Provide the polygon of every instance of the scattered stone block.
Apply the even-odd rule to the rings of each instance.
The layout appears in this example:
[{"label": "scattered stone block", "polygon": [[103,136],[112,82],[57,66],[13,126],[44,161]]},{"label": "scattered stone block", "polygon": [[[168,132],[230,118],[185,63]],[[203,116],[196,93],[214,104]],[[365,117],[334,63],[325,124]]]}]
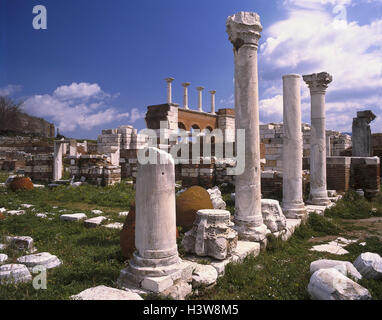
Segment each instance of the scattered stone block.
[{"label": "scattered stone block", "polygon": [[185,300],[192,292],[192,285],[188,283],[185,281],[179,281],[172,286],[162,292],[161,295],[165,297],[170,297],[171,299],[178,300]]},{"label": "scattered stone block", "polygon": [[232,256],[236,256],[240,262],[244,260],[247,256],[251,255],[257,257],[260,253],[260,243],[256,242],[244,241],[238,241],[235,249]]},{"label": "scattered stone block", "polygon": [[353,265],[353,264],[347,261],[333,260],[332,260],[323,259],[312,262],[310,266],[310,273],[312,274],[317,271],[321,269],[324,269],[335,268],[338,266],[342,266],[346,269],[344,275],[349,277],[349,276],[356,280],[356,281],[362,279],[362,276]]},{"label": "scattered stone block", "polygon": [[127,212],[119,212],[119,216],[122,217],[127,217],[129,215],[129,211],[125,211]]},{"label": "scattered stone block", "polygon": [[344,249],[340,246],[336,244],[332,243],[333,244],[325,244],[314,246],[310,249],[310,251],[325,252],[326,252],[337,255],[344,255],[349,253],[348,251]]},{"label": "scattered stone block", "polygon": [[31,253],[35,252],[36,250],[34,247],[34,243],[32,238],[28,236],[16,236],[12,237],[6,237],[6,239],[9,244],[11,248],[24,251],[28,251]]},{"label": "scattered stone block", "polygon": [[62,261],[57,258],[58,257],[47,252],[43,252],[41,253],[23,256],[18,258],[17,261],[21,264],[22,264],[26,265],[28,269],[33,269],[34,266],[40,265],[44,266],[46,269],[50,269],[58,267],[62,264]]},{"label": "scattered stone block", "polygon": [[192,278],[192,284],[193,288],[205,288],[210,287],[215,284],[218,276],[218,274],[216,270],[213,266],[209,265],[205,265],[197,264],[195,269],[194,270]]},{"label": "scattered stone block", "polygon": [[21,207],[28,209],[34,207],[34,205],[28,204],[21,204]]},{"label": "scattered stone block", "polygon": [[103,211],[99,210],[91,210],[91,213],[97,215],[103,214]]},{"label": "scattered stone block", "polygon": [[73,300],[143,300],[138,294],[133,292],[122,290],[117,289],[101,285],[96,287],[87,289],[83,291],[78,294],[70,297]]},{"label": "scattered stone block", "polygon": [[145,277],[141,284],[142,288],[151,291],[155,293],[159,293],[171,287],[174,283],[171,277],[172,276],[165,276],[161,277]]},{"label": "scattered stone block", "polygon": [[36,217],[43,218],[47,218],[47,214],[42,213],[38,213],[37,215],[36,213]]},{"label": "scattered stone block", "polygon": [[213,209],[214,210],[199,210],[197,213],[197,217],[191,230],[186,233],[182,242],[185,251],[189,253],[194,253],[199,256],[209,256],[219,260],[223,260],[227,258],[227,256],[231,255],[236,247],[238,239],[238,233],[231,228],[230,215],[230,211]]},{"label": "scattered stone block", "polygon": [[5,250],[7,246],[6,244],[1,244],[0,242],[0,251]]},{"label": "scattered stone block", "polygon": [[77,213],[73,214],[65,214],[60,216],[60,220],[63,221],[73,221],[77,222],[85,219],[88,217],[83,213]]},{"label": "scattered stone block", "polygon": [[28,269],[25,265],[21,264],[5,264],[7,265],[0,266],[0,284],[15,284],[23,282],[27,282],[32,281],[32,277]]},{"label": "scattered stone block", "polygon": [[0,213],[5,213],[7,210],[4,208],[0,208]]},{"label": "scattered stone block", "polygon": [[25,210],[11,210],[6,212],[8,213],[6,214],[13,216],[18,216],[23,215],[25,214]]},{"label": "scattered stone block", "polygon": [[263,218],[264,223],[267,227],[272,233],[284,230],[286,228],[287,224],[287,220],[283,213],[281,208],[279,204],[279,201],[270,199],[262,199],[261,202],[261,207]]},{"label": "scattered stone block", "polygon": [[4,264],[4,261],[5,263],[8,259],[8,256],[5,254],[0,254],[0,265]]},{"label": "scattered stone block", "polygon": [[382,279],[382,257],[375,253],[365,252],[367,253],[363,253],[359,256],[357,258],[354,263],[355,268],[367,279],[376,279],[374,280]]},{"label": "scattered stone block", "polygon": [[106,228],[113,229],[122,230],[123,226],[123,224],[118,222],[113,223],[102,226]]},{"label": "scattered stone block", "polygon": [[311,277],[308,287],[308,291],[313,300],[370,300],[371,298],[369,291],[352,280],[348,278],[339,271],[333,268],[327,269],[321,269],[315,272]]},{"label": "scattered stone block", "polygon": [[99,216],[97,217],[91,218],[84,221],[84,223],[85,227],[89,228],[93,228],[97,227],[101,225],[103,221],[107,220],[107,218],[103,216]]},{"label": "scattered stone block", "polygon": [[217,186],[214,186],[216,187],[207,190],[208,194],[209,193],[212,204],[214,209],[226,210],[226,204],[222,197],[221,192]]}]

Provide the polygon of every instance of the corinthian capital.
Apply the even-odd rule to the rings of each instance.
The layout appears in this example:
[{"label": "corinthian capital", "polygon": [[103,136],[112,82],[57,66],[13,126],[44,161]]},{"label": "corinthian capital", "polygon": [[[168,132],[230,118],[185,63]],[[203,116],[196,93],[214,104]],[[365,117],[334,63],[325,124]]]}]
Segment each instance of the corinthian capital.
[{"label": "corinthian capital", "polygon": [[227,30],[226,30],[229,36],[229,39],[237,51],[243,44],[251,44],[257,47],[260,37],[261,37],[260,33],[262,30],[262,26],[260,21],[260,17],[257,13],[251,12],[239,12],[232,16],[229,16],[226,24]]},{"label": "corinthian capital", "polygon": [[325,93],[329,83],[331,83],[333,79],[331,75],[329,73],[325,72],[320,72],[322,73],[316,73],[309,75],[305,75],[304,74],[303,79],[308,86],[312,94],[313,93]]}]

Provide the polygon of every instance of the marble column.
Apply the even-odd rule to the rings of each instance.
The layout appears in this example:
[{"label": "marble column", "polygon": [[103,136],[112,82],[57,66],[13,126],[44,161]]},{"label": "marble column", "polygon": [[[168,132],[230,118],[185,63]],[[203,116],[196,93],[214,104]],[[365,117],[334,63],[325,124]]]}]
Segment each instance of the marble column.
[{"label": "marble column", "polygon": [[137,278],[166,276],[178,271],[180,260],[178,253],[176,239],[176,217],[175,194],[175,171],[174,160],[171,155],[164,151],[154,148],[148,148],[149,153],[157,163],[138,164],[136,184],[136,212],[135,243],[136,251],[129,263],[129,272]]},{"label": "marble column", "polygon": [[328,205],[330,202],[327,191],[326,170],[326,130],[325,107],[325,95],[328,84],[332,82],[332,76],[325,72],[302,76],[310,90],[311,98],[311,133],[310,144],[311,148],[310,153],[310,188],[309,203],[316,205]]},{"label": "marble column", "polygon": [[166,78],[165,80],[167,83],[167,103],[170,104],[172,103],[172,83],[174,80],[174,78],[168,77],[170,78]]},{"label": "marble column", "polygon": [[63,154],[63,143],[60,141],[55,141],[54,144],[54,150],[53,169],[53,179],[54,181],[61,180],[62,176],[63,166],[63,160],[62,162]]},{"label": "marble column", "polygon": [[373,155],[372,135],[371,132],[370,124],[377,116],[370,110],[363,111],[357,112],[357,117],[353,118],[352,131],[352,157],[372,157]]},{"label": "marble column", "polygon": [[203,112],[202,107],[202,92],[204,89],[204,87],[197,87],[198,95],[198,110],[199,112]]},{"label": "marble column", "polygon": [[283,154],[282,158],[283,168],[283,194],[282,207],[284,215],[288,218],[295,219],[305,218],[307,213],[303,200],[302,179],[303,138],[301,127],[301,75],[291,74],[283,76]]},{"label": "marble column", "polygon": [[243,174],[235,176],[235,191],[236,195],[235,204],[235,228],[238,232],[239,238],[245,240],[262,242],[266,237],[268,230],[263,221],[261,209],[261,178],[260,153],[259,110],[257,57],[258,43],[261,36],[262,27],[259,15],[252,12],[241,12],[227,18],[227,32],[230,40],[234,48],[235,74],[235,124],[236,130],[240,129],[245,130],[245,168]]},{"label": "marble column", "polygon": [[184,107],[185,109],[189,109],[188,98],[188,88],[190,85],[190,83],[186,82],[184,83],[182,83],[182,85],[184,88]]},{"label": "marble column", "polygon": [[212,90],[208,92],[211,94],[211,114],[215,114],[215,96],[216,92],[215,90]]}]

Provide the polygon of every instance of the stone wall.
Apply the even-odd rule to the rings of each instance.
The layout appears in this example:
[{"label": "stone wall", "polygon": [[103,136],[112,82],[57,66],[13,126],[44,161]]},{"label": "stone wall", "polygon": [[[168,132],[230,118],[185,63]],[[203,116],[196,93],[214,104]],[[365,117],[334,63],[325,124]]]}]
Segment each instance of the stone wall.
[{"label": "stone wall", "polygon": [[363,189],[366,197],[372,198],[379,192],[380,188],[380,159],[377,157],[351,157],[351,174],[350,185],[355,189]]},{"label": "stone wall", "polygon": [[34,181],[43,181],[48,182],[52,180],[53,174],[53,154],[38,154],[36,155],[31,155],[26,158],[25,175],[30,177]]},{"label": "stone wall", "polygon": [[327,157],[327,190],[335,190],[339,192],[346,192],[349,188],[350,179],[351,163],[351,157]]}]

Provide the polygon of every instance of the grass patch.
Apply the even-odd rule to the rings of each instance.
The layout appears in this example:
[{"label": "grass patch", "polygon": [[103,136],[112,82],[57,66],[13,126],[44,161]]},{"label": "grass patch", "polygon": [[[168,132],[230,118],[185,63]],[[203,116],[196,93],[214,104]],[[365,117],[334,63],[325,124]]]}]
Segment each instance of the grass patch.
[{"label": "grass patch", "polygon": [[371,202],[367,200],[359,195],[353,190],[349,190],[340,201],[338,201],[336,206],[328,210],[326,210],[325,215],[328,217],[347,219],[365,219],[373,217],[382,217],[382,197],[380,193],[375,200]]}]

